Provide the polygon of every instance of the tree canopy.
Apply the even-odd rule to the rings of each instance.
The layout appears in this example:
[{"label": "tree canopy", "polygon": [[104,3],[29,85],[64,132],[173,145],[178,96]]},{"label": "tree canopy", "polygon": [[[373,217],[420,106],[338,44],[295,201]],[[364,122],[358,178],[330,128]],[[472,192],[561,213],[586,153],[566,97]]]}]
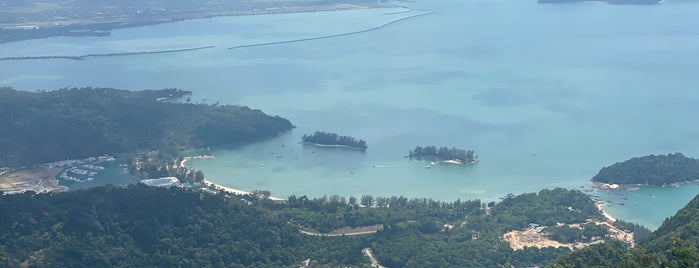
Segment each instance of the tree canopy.
[{"label": "tree canopy", "polygon": [[659,186],[673,183],[690,181],[699,179],[699,160],[697,159],[686,157],[680,153],[663,155],[651,155],[640,157],[635,157],[623,162],[619,162],[607,167],[602,168],[597,175],[592,178],[593,182],[598,182],[620,184],[634,184],[655,185]]},{"label": "tree canopy", "polygon": [[549,267],[683,267],[699,267],[699,252],[696,247],[699,243],[699,194],[683,208],[678,211],[675,215],[665,220],[662,225],[634,248],[630,248],[624,244],[608,241],[601,245],[594,245],[584,249],[561,256],[555,261],[551,263]]},{"label": "tree canopy", "polygon": [[[547,263],[569,250],[565,248],[530,248],[514,251],[502,239],[503,231],[521,227],[519,217],[525,217],[522,222],[569,221],[571,216],[558,213],[570,207],[586,207],[587,201],[576,198],[583,193],[574,190],[554,189],[524,196],[511,196],[504,201],[493,205],[491,213],[486,212],[486,205],[478,200],[445,202],[422,198],[390,197],[372,197],[364,200],[371,203],[369,207],[360,206],[357,199],[336,196],[313,198],[291,196],[286,202],[277,202],[252,196],[239,196],[177,188],[168,189],[137,185],[126,187],[106,186],[64,193],[0,195],[0,258],[0,262],[14,267],[25,261],[31,266],[42,267],[193,267],[272,267],[295,266],[309,258],[314,265],[335,267],[346,266],[367,266],[370,262],[362,256],[362,249],[370,247],[381,264],[390,267],[430,267],[434,266],[499,267],[509,264],[519,267]],[[299,228],[325,233],[344,228],[355,228],[369,225],[383,226],[376,233],[365,235],[313,236],[300,233]],[[534,204],[542,213],[523,216],[519,211],[528,204]],[[598,216],[598,211],[580,218]]]},{"label": "tree canopy", "polygon": [[158,100],[182,97],[190,92],[174,89],[130,91],[107,88],[75,88],[36,92],[19,91],[8,88],[0,88],[0,138],[0,166],[20,166],[73,158],[83,158],[100,155],[159,149],[165,146],[180,148],[200,147],[218,144],[250,141],[276,135],[293,127],[289,121],[280,117],[272,117],[244,106],[179,103]]},{"label": "tree canopy", "polygon": [[437,148],[436,146],[417,146],[409,152],[409,157],[432,157],[437,158],[443,160],[458,160],[462,162],[472,162],[476,161],[475,151],[472,150],[458,149],[454,147],[450,149],[445,146]]},{"label": "tree canopy", "polygon": [[322,145],[336,145],[350,147],[362,150],[366,150],[367,146],[366,141],[357,139],[349,136],[341,136],[335,133],[324,132],[320,131],[316,131],[314,134],[308,135],[304,134],[302,138],[302,142],[305,142]]}]

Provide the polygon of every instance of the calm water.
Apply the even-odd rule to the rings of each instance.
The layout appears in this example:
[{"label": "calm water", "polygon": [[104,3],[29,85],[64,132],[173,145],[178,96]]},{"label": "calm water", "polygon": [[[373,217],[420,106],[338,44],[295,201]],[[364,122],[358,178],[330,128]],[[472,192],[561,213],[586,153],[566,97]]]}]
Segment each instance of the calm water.
[{"label": "calm water", "polygon": [[[0,45],[0,56],[87,54],[91,53],[169,49],[215,45],[212,49],[184,53],[90,59],[83,61],[0,61],[0,84],[25,90],[52,89],[68,86],[104,86],[131,89],[176,87],[191,90],[200,101],[246,105],[289,118],[298,128],[281,137],[238,148],[212,148],[215,159],[189,162],[195,168],[204,170],[209,180],[244,190],[265,189],[277,196],[300,195],[400,195],[448,200],[471,199],[495,200],[505,194],[537,191],[543,188],[590,186],[589,179],[603,166],[639,155],[679,152],[699,157],[699,125],[693,124],[699,98],[696,87],[699,83],[699,19],[694,15],[699,3],[667,1],[657,6],[621,6],[596,3],[539,5],[532,1],[461,1],[439,0],[411,4],[415,7],[433,10],[434,14],[410,19],[373,32],[335,38],[280,45],[226,50],[229,46],[303,38],[368,29],[414,13],[383,15],[401,9],[384,9],[206,19],[114,31],[111,37],[89,38],[51,38]],[[611,208],[613,214],[654,227],[698,193],[698,186],[642,190],[626,193],[628,205]],[[416,145],[443,145],[475,149],[482,159],[476,166],[438,166],[425,170],[425,163],[402,158]],[[306,147],[297,144],[301,135],[318,130],[331,131],[367,140],[369,147],[367,153]]]},{"label": "calm water", "polygon": [[85,189],[108,184],[117,185],[124,185],[135,184],[139,182],[141,179],[130,174],[115,161],[111,162],[103,162],[95,164],[106,168],[97,173],[93,181],[81,182],[73,182],[61,179],[59,179],[61,185],[68,186],[70,191],[81,189]]}]

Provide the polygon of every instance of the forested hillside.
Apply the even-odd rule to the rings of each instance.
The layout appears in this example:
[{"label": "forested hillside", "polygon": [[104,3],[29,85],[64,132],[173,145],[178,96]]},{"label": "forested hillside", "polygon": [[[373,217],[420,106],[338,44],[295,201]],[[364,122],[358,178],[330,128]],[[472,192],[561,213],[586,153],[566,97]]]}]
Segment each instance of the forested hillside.
[{"label": "forested hillside", "polygon": [[[476,201],[441,202],[428,199],[397,197],[388,198],[364,196],[360,200],[335,196],[318,198],[292,197],[286,202],[275,202],[250,196],[233,196],[176,188],[165,189],[138,185],[125,188],[109,186],[63,193],[0,195],[0,263],[15,267],[25,261],[37,267],[234,267],[238,266],[271,267],[294,266],[309,258],[314,266],[368,266],[369,262],[362,254],[362,249],[371,248],[380,264],[391,267],[500,267],[509,264],[519,267],[547,263],[569,250],[565,248],[530,248],[514,251],[502,239],[502,232],[532,222],[565,222],[599,215],[597,211],[587,212],[591,201],[581,192],[562,189],[546,190],[539,193],[508,197],[502,203],[492,204],[492,212],[486,212],[486,204]],[[314,236],[301,233],[298,228],[323,233],[340,228],[353,228],[377,224],[383,226],[378,232],[362,235]],[[531,214],[522,210],[528,203],[541,212]],[[569,207],[581,208],[579,212],[563,213],[559,219],[558,215]],[[373,207],[361,207],[362,200]]]},{"label": "forested hillside", "polygon": [[200,147],[216,144],[249,141],[276,135],[293,127],[289,121],[280,117],[271,117],[258,110],[242,106],[177,103],[158,101],[159,98],[175,98],[184,96],[190,92],[174,89],[138,91],[130,91],[107,88],[76,88],[37,92],[18,91],[10,88],[0,88],[0,152],[0,166],[17,166],[75,158],[82,158],[99,155],[158,149],[166,147],[185,148]]},{"label": "forested hillside", "polygon": [[647,239],[634,248],[629,248],[626,244],[616,243],[608,243],[593,246],[562,256],[549,266],[551,267],[680,267],[699,267],[699,252],[696,247],[699,243],[699,194],[675,215],[669,218]]},{"label": "forested hillside", "polygon": [[594,176],[592,180],[598,182],[620,184],[636,184],[655,185],[659,186],[673,183],[690,181],[699,179],[699,160],[687,157],[679,153],[665,155],[651,155],[640,157],[635,157],[623,162],[616,163],[610,166],[602,168],[597,175]]}]

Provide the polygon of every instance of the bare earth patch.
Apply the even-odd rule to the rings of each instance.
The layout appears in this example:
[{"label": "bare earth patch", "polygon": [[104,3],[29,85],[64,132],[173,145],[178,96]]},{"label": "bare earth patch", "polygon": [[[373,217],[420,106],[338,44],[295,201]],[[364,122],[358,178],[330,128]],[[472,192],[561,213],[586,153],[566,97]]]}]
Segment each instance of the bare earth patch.
[{"label": "bare earth patch", "polygon": [[58,192],[65,191],[69,188],[60,185],[56,177],[63,170],[60,168],[55,168],[41,167],[36,169],[28,169],[3,172],[0,176],[0,191],[7,193],[19,193],[29,191],[33,191],[38,193],[49,192]]}]

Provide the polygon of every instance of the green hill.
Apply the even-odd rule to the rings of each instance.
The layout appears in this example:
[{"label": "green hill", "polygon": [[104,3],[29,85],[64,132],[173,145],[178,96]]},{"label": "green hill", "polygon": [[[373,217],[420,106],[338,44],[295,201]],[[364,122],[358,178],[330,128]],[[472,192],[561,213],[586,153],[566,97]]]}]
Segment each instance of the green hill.
[{"label": "green hill", "polygon": [[687,157],[679,153],[665,155],[651,155],[640,157],[635,157],[623,162],[619,162],[607,167],[602,168],[597,175],[592,178],[592,181],[597,182],[615,184],[635,184],[654,185],[659,186],[674,183],[690,181],[699,179],[699,160]]},{"label": "green hill", "polygon": [[[567,252],[568,248],[527,248],[515,251],[502,238],[503,232],[522,228],[529,222],[567,222],[599,216],[592,202],[580,191],[560,189],[546,190],[537,193],[509,196],[502,202],[490,205],[493,211],[486,212],[486,204],[478,200],[445,202],[421,198],[363,196],[360,202],[371,206],[363,207],[357,199],[336,196],[313,198],[291,196],[286,202],[276,202],[251,196],[233,196],[180,188],[168,189],[137,185],[128,187],[107,186],[65,193],[0,195],[0,267],[17,267],[22,263],[34,267],[296,267],[309,258],[312,267],[368,267],[370,261],[361,253],[364,248],[371,248],[380,264],[390,267],[502,267],[510,264],[519,267],[544,264]],[[367,230],[370,225],[375,233],[352,235],[346,230]],[[538,213],[522,211],[528,204]],[[310,235],[299,232],[300,228],[308,232],[322,235]],[[579,208],[570,212],[569,207]]]},{"label": "green hill", "polygon": [[699,253],[696,248],[699,243],[699,194],[675,215],[669,218],[647,239],[634,248],[630,248],[624,244],[616,242],[609,242],[599,245],[592,246],[560,257],[548,267],[699,267]]},{"label": "green hill", "polygon": [[166,147],[185,148],[201,147],[218,144],[250,141],[272,136],[293,128],[292,124],[284,118],[267,116],[261,111],[242,106],[175,103],[158,100],[185,96],[190,92],[174,89],[130,91],[107,88],[77,88],[35,92],[19,91],[8,88],[0,88],[0,159],[0,166],[21,166],[74,158],[82,158],[100,155],[159,149]]}]

